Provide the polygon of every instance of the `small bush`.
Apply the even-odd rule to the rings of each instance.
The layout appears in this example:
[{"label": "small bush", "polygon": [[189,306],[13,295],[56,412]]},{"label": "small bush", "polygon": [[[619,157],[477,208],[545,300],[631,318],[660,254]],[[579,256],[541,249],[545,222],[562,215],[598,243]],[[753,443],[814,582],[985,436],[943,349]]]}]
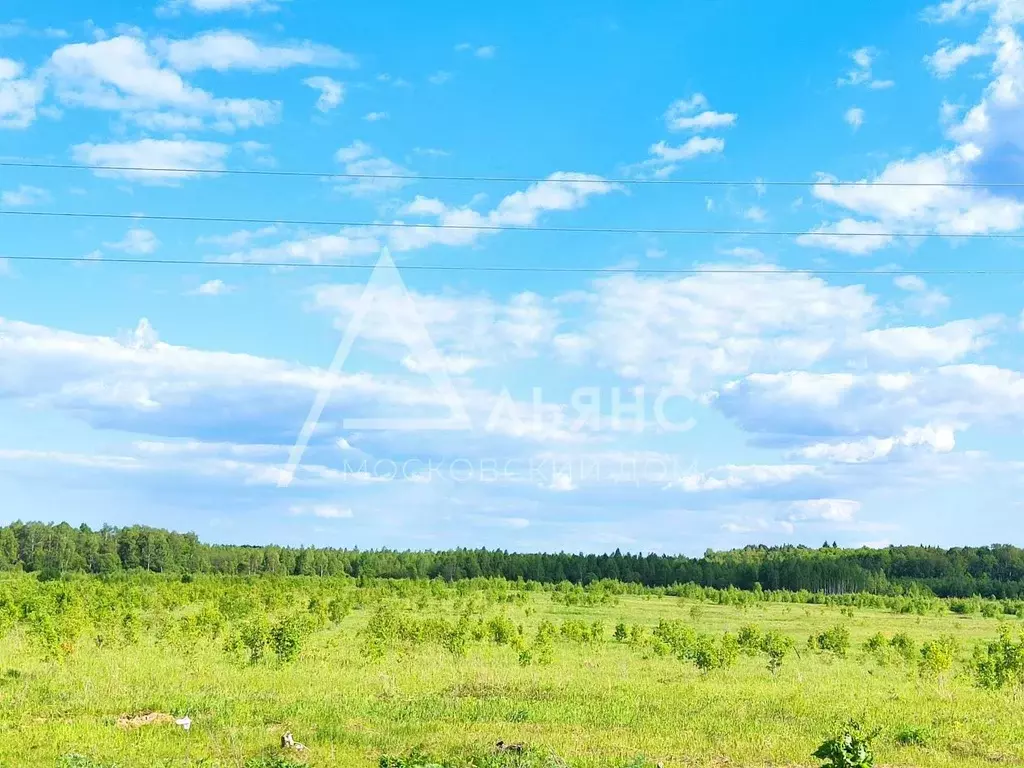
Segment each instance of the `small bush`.
[{"label": "small bush", "polygon": [[269,637],[270,643],[279,661],[288,663],[298,657],[301,633],[299,620],[295,617],[287,617],[277,622],[269,631]]},{"label": "small bush", "polygon": [[768,631],[761,639],[760,650],[768,656],[768,669],[774,676],[781,668],[783,660],[795,647],[793,639],[775,631]]},{"label": "small bush", "polygon": [[982,688],[997,689],[1009,685],[1019,685],[1024,683],[1024,638],[1014,643],[1009,626],[1000,627],[1000,635],[998,639],[975,648],[971,664],[976,683]]},{"label": "small bush", "polygon": [[850,634],[848,628],[843,625],[836,625],[813,637],[813,645],[819,650],[832,653],[839,657],[845,657],[850,647]]},{"label": "small bush", "polygon": [[878,732],[866,733],[860,724],[850,721],[838,736],[829,739],[822,743],[812,756],[824,761],[821,768],[872,768],[875,764],[871,743]]},{"label": "small bush", "polygon": [[955,660],[958,647],[958,641],[950,635],[945,635],[936,640],[926,642],[922,647],[919,662],[919,672],[924,677],[939,677],[951,668]]}]

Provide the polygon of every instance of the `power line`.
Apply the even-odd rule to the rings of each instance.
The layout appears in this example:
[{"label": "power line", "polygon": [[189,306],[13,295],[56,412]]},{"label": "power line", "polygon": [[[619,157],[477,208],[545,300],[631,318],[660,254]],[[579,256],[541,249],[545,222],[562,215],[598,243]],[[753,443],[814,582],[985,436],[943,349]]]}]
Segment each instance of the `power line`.
[{"label": "power line", "polygon": [[[76,164],[68,163],[48,163],[36,161],[0,161],[0,167],[64,170],[108,171],[130,173],[146,173],[196,175],[227,175],[365,180],[405,180],[528,184],[549,182],[553,180],[545,177],[515,176],[412,174],[382,174],[262,169],[200,168]],[[563,179],[575,183],[634,185],[797,187],[825,184],[833,186],[888,187],[994,188],[1024,188],[1024,182],[989,182],[865,181],[846,181],[823,179],[799,181],[795,180],[739,180],[648,178],[609,178],[589,177]]]},{"label": "power line", "polygon": [[840,232],[793,230],[749,230],[700,228],[694,229],[678,228],[531,226],[402,222],[380,222],[269,218],[88,212],[8,210],[0,209],[0,215],[30,217],[52,217],[82,219],[127,220],[258,225],[309,226],[364,229],[382,228],[500,232],[522,231],[537,232],[682,236],[782,236],[915,238],[944,237],[974,239],[1024,239],[1024,232],[1012,233],[987,232],[977,233],[910,232]]},{"label": "power line", "polygon": [[[746,269],[705,267],[685,268],[565,267],[505,265],[464,265],[409,264],[401,266],[381,267],[407,271],[483,272],[542,273],[688,275],[719,274],[744,275],[754,274],[779,276],[796,275],[898,276],[903,275],[986,276],[1007,276],[1024,275],[1024,269],[926,269],[918,270],[884,269],[849,269],[783,268],[777,269],[755,268]],[[137,259],[122,257],[103,258],[26,255],[4,256],[7,261],[62,263],[117,264],[224,267],[259,267],[301,269],[353,270],[371,271],[379,267],[374,264],[249,261],[219,261],[163,258]]]}]

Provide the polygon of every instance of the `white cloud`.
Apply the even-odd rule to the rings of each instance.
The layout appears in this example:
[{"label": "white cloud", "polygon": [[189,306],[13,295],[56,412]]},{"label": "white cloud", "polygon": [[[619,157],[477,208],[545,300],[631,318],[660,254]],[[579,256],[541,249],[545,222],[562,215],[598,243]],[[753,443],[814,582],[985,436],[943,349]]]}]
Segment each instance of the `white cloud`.
[{"label": "white cloud", "polygon": [[371,122],[375,122],[387,119],[389,116],[387,112],[377,111],[368,113],[364,116],[364,120]]},{"label": "white cloud", "polygon": [[45,69],[62,103],[68,106],[86,107],[119,112],[128,120],[140,119],[145,123],[154,124],[152,113],[168,110],[178,115],[208,119],[213,129],[227,131],[269,124],[277,120],[280,110],[279,102],[252,99],[218,98],[186,82],[173,69],[163,68],[142,39],[122,34],[117,37],[93,43],[76,43],[63,46],[53,53]]},{"label": "white cloud", "polygon": [[845,218],[833,224],[824,224],[808,233],[797,237],[797,243],[803,246],[827,248],[857,255],[867,254],[889,244],[893,238],[883,223],[862,221],[850,218]]},{"label": "white cloud", "polygon": [[201,284],[195,289],[194,293],[198,295],[213,296],[222,295],[231,291],[232,287],[228,285],[219,279],[214,279]]},{"label": "white cloud", "polygon": [[[445,361],[449,372],[461,375],[481,365],[487,365],[503,359],[534,356],[541,346],[550,341],[558,322],[557,314],[536,293],[521,293],[510,297],[507,302],[499,303],[484,295],[471,296],[422,294],[414,291],[402,292],[396,288],[377,292],[365,318],[360,338],[396,347],[403,351],[415,346],[424,326]],[[323,285],[314,290],[313,307],[337,314],[337,327],[345,328],[360,302],[364,289],[362,284]],[[406,368],[415,372],[425,372],[420,361],[409,358],[402,361]]]},{"label": "white cloud", "polygon": [[[231,11],[239,11],[250,12],[254,11],[265,12],[273,11],[278,9],[278,3],[267,0],[168,0],[160,9],[165,12],[173,14],[184,8],[203,14]],[[287,0],[278,0],[278,2],[287,2]]]},{"label": "white cloud", "polygon": [[866,331],[850,341],[851,349],[861,348],[869,352],[877,353],[894,360],[919,360],[949,363],[985,348],[992,341],[985,333],[999,323],[998,319],[986,318],[978,320],[969,319],[953,321],[940,326],[899,327]]},{"label": "white cloud", "polygon": [[787,519],[791,522],[820,521],[831,522],[851,522],[860,510],[861,505],[858,501],[847,499],[839,499],[821,498],[795,501],[790,504]]},{"label": "white cloud", "polygon": [[370,145],[360,140],[356,140],[350,145],[340,148],[335,155],[335,159],[344,165],[345,174],[363,175],[367,178],[346,179],[340,182],[336,188],[352,196],[363,197],[397,190],[411,183],[409,178],[388,178],[410,176],[411,171],[383,156],[377,154]]},{"label": "white cloud", "polygon": [[286,241],[273,245],[236,251],[225,256],[220,260],[228,262],[273,262],[292,261],[298,263],[307,262],[317,264],[379,254],[382,244],[376,234],[349,229],[343,234],[319,235]]},{"label": "white cloud", "polygon": [[955,432],[952,427],[929,426],[905,429],[901,436],[884,438],[869,437],[849,442],[824,442],[812,444],[797,451],[797,455],[808,460],[822,460],[839,463],[857,464],[885,459],[901,449],[923,447],[937,453],[949,453],[955,446]]},{"label": "white cloud", "polygon": [[443,70],[434,73],[427,78],[429,83],[433,85],[441,85],[447,82],[452,78],[452,73]]},{"label": "white cloud", "polygon": [[[144,139],[133,142],[102,144],[80,144],[73,147],[72,151],[75,161],[83,164],[104,167],[167,169],[219,170],[224,167],[223,161],[230,149],[226,144],[179,139],[173,140]],[[95,170],[96,175],[131,179],[154,184],[174,184],[183,179],[196,177],[201,174],[163,170],[133,171],[121,170]]]},{"label": "white cloud", "polygon": [[326,113],[337,107],[344,100],[345,88],[344,84],[326,76],[315,76],[304,79],[303,84],[321,92],[315,107],[320,111]]},{"label": "white cloud", "polygon": [[[1008,25],[992,28],[984,34],[991,37],[995,58],[992,68],[993,79],[986,88],[980,102],[969,110],[961,123],[950,128],[949,135],[957,141],[970,142],[978,147],[979,158],[995,163],[999,153],[1005,152],[1007,147],[1020,148],[1024,142],[1021,138],[1021,126],[1024,122],[1024,42],[1013,27]],[[1013,161],[1012,152],[1007,162]]]},{"label": "white cloud", "polygon": [[295,66],[338,66],[352,68],[358,65],[355,57],[330,46],[303,41],[282,45],[261,45],[250,37],[226,30],[205,33],[189,39],[157,42],[156,48],[173,68],[181,72],[192,72],[204,69],[210,69],[221,72],[236,69],[255,71],[272,71]]},{"label": "white cloud", "polygon": [[474,55],[479,58],[486,59],[491,59],[497,54],[497,46],[489,45],[479,47],[475,50]]},{"label": "white cloud", "polygon": [[350,508],[335,505],[323,504],[313,504],[311,505],[294,505],[289,508],[290,514],[297,516],[311,516],[323,519],[349,519],[353,517],[353,512]]},{"label": "white cloud", "polygon": [[703,94],[698,93],[687,99],[679,99],[671,104],[665,114],[666,125],[670,131],[696,131],[732,127],[736,122],[738,116],[734,113],[720,113],[706,109],[708,103]]},{"label": "white cloud", "polygon": [[767,212],[759,206],[752,206],[744,211],[744,218],[756,222],[764,222],[767,217]]},{"label": "white cloud", "polygon": [[863,109],[858,107],[850,107],[844,114],[844,119],[851,127],[855,132],[863,125],[865,117],[865,113]]},{"label": "white cloud", "polygon": [[34,205],[46,202],[51,199],[49,193],[44,189],[28,185],[20,185],[17,189],[4,191],[0,195],[0,203],[5,206],[14,207],[27,206]]},{"label": "white cloud", "polygon": [[[550,175],[547,180],[530,185],[527,189],[509,194],[491,211],[482,213],[470,207],[451,207],[438,200],[418,196],[403,212],[408,215],[433,217],[441,225],[530,227],[535,225],[544,213],[552,211],[570,211],[583,207],[591,197],[604,195],[617,189],[616,185],[605,181],[599,176],[566,172],[557,172]],[[435,244],[454,245],[467,245],[475,242],[484,235],[495,234],[496,230],[423,228],[401,228],[389,233],[389,244],[397,251],[407,251]]]},{"label": "white cloud", "polygon": [[915,275],[902,275],[895,278],[893,282],[896,287],[911,294],[904,303],[908,310],[924,315],[931,315],[948,307],[950,303],[949,297],[939,290],[929,288],[925,281]]},{"label": "white cloud", "polygon": [[[680,145],[672,146],[661,140],[649,147],[649,158],[626,169],[628,173],[648,174],[656,178],[666,178],[676,171],[678,164],[703,155],[721,153],[725,147],[725,139],[698,135],[692,137]],[[670,104],[664,116],[668,129],[672,131],[701,131],[728,128],[735,124],[737,116],[731,113],[719,113],[706,109],[708,102],[703,94],[697,93],[687,99],[680,99]]]},{"label": "white cloud", "polygon": [[854,66],[847,72],[846,76],[837,79],[837,86],[853,86],[864,85],[872,89],[887,89],[894,85],[894,81],[874,79],[872,70],[873,64],[878,52],[873,47],[863,47],[850,54]]},{"label": "white cloud", "polygon": [[725,145],[724,140],[717,138],[707,138],[698,136],[688,140],[683,144],[675,147],[667,145],[664,141],[660,141],[650,148],[650,153],[662,161],[670,163],[692,159],[703,154],[718,153],[723,152]]},{"label": "white cloud", "polygon": [[1019,372],[986,365],[964,363],[907,373],[820,373],[805,371],[750,374],[725,386],[715,401],[717,407],[749,431],[790,435],[875,435],[888,436],[901,433],[907,426],[937,424],[957,425],[961,429],[979,423],[1018,428],[1024,421],[1024,376]]},{"label": "white cloud", "polygon": [[588,315],[584,320],[583,334],[590,342],[574,341],[572,348],[577,357],[590,350],[598,363],[610,367],[625,378],[665,383],[685,389],[701,389],[718,378],[758,369],[809,365],[826,357],[848,335],[866,329],[878,313],[874,299],[860,286],[835,287],[812,275],[780,272],[766,275],[760,271],[712,272],[681,278],[642,277],[629,274],[612,276],[595,281],[592,295],[587,296]]},{"label": "white cloud", "polygon": [[[460,246],[471,245],[484,236],[497,234],[498,230],[476,229],[450,229],[408,226],[390,228],[369,226],[344,228],[337,234],[311,236],[283,242],[276,245],[235,252],[223,258],[227,261],[288,261],[321,263],[378,254],[384,244],[398,252],[410,251],[436,245]],[[458,224],[476,226],[534,226],[546,212],[575,210],[584,206],[591,197],[606,194],[618,188],[596,176],[557,171],[545,181],[532,184],[525,190],[508,194],[491,211],[481,212],[467,206],[451,207],[439,200],[418,196],[399,211],[403,217],[432,217],[439,224]],[[372,148],[364,142],[357,141],[338,151],[336,156],[345,166],[346,172],[371,173],[375,167],[401,172],[385,158],[374,158]],[[357,195],[397,188],[409,180],[377,178],[351,181],[340,187],[347,192],[354,188]]]},{"label": "white cloud", "polygon": [[990,43],[980,41],[976,43],[964,43],[951,48],[947,45],[943,45],[932,54],[925,57],[925,62],[939,78],[949,77],[962,65],[973,58],[988,55],[993,51]]},{"label": "white cloud", "polygon": [[31,125],[36,117],[38,104],[42,100],[44,91],[44,81],[38,78],[29,79],[24,77],[24,66],[19,62],[5,58],[0,58],[0,128],[23,129]]},{"label": "white cloud", "polygon": [[790,465],[727,465],[713,469],[707,472],[688,474],[670,482],[668,487],[676,487],[688,493],[748,490],[790,483],[798,479],[817,474],[817,467],[805,464],[792,464]]},{"label": "white cloud", "polygon": [[160,242],[152,231],[142,228],[132,228],[127,231],[125,235],[120,241],[103,243],[107,247],[134,255],[144,255],[153,253],[159,248]]},{"label": "white cloud", "polygon": [[[979,148],[966,143],[951,151],[923,154],[913,159],[892,162],[874,179],[846,185],[833,184],[827,177],[813,187],[814,196],[862,216],[874,217],[876,221],[866,221],[849,218],[827,225],[797,239],[800,244],[823,246],[854,253],[865,253],[889,244],[893,240],[882,233],[904,231],[912,233],[937,232],[947,235],[959,235],[1014,231],[1024,226],[1024,202],[1011,198],[998,196],[984,189],[948,185],[970,181],[969,166],[979,158]],[[868,237],[823,237],[824,232],[868,232]]]},{"label": "white cloud", "polygon": [[984,12],[991,13],[995,22],[1002,24],[1015,24],[1024,22],[1024,5],[1018,0],[947,0],[927,9],[924,16],[932,21],[941,23],[954,20],[961,17]]},{"label": "white cloud", "polygon": [[430,414],[439,407],[433,386],[412,386],[394,378],[361,373],[332,375],[321,369],[251,355],[203,350],[164,343],[145,319],[121,339],[75,333],[0,318],[0,398],[11,398],[68,412],[91,423],[153,435],[184,436],[201,439],[210,432],[222,435],[229,426],[251,437],[258,432],[262,437],[248,442],[292,442],[315,393],[328,386],[333,388],[332,407],[344,409],[348,417],[356,407],[366,413],[400,407],[415,407]]},{"label": "white cloud", "polygon": [[221,247],[234,248],[239,248],[247,245],[255,240],[275,235],[281,230],[275,225],[269,225],[256,230],[239,230],[226,235],[218,235],[200,236],[195,242],[200,245],[210,244]]}]

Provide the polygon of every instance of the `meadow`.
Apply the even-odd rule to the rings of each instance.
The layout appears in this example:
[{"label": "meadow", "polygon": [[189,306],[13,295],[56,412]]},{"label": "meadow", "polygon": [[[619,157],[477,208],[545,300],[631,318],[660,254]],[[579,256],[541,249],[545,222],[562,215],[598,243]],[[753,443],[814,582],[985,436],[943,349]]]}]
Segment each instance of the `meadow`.
[{"label": "meadow", "polygon": [[[585,587],[480,579],[453,582],[302,577],[167,576],[142,573],[40,580],[35,574],[0,574],[0,766],[128,767],[447,766],[818,766],[814,751],[852,719],[872,733],[876,765],[958,767],[1024,765],[1024,645],[1019,602],[973,599],[943,600],[923,594],[895,597],[727,590],[700,587],[650,588],[605,581]],[[280,738],[287,731],[307,750],[281,749]],[[173,720],[189,718],[187,730]]]}]

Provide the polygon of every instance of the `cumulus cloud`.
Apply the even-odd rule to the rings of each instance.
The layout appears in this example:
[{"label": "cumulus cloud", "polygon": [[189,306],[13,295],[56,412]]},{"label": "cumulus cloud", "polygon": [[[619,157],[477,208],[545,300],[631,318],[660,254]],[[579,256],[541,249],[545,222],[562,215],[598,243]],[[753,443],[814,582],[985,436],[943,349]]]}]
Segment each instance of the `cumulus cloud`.
[{"label": "cumulus cloud", "polygon": [[273,71],[296,66],[344,67],[351,68],[358,66],[355,57],[330,46],[303,41],[279,45],[261,44],[252,38],[236,32],[222,30],[205,33],[189,39],[157,41],[155,47],[171,66],[179,72],[193,72],[205,69],[211,69],[220,72],[237,69],[252,71]]},{"label": "cumulus cloud", "polygon": [[165,14],[172,15],[186,9],[201,14],[208,14],[231,11],[254,12],[269,12],[277,10],[280,2],[287,2],[287,0],[277,0],[277,2],[270,2],[270,0],[169,0],[158,9]]},{"label": "cumulus cloud", "polygon": [[146,320],[120,338],[86,335],[0,318],[0,396],[71,413],[93,425],[157,435],[189,437],[204,440],[229,434],[235,442],[292,444],[315,395],[321,388],[332,387],[332,407],[373,413],[375,409],[416,407],[431,414],[438,409],[437,394],[431,386],[414,386],[391,377],[376,377],[365,373],[332,375],[321,369],[244,354],[209,351],[164,343]]},{"label": "cumulus cloud", "polygon": [[818,470],[813,465],[803,464],[789,465],[726,465],[706,472],[689,474],[671,482],[668,486],[678,488],[688,493],[697,493],[722,491],[751,490],[769,486],[786,484],[803,477],[816,474]]},{"label": "cumulus cloud", "polygon": [[940,290],[930,288],[924,280],[915,275],[901,275],[893,279],[893,283],[898,288],[910,294],[908,298],[903,302],[905,307],[909,310],[927,316],[940,311],[948,307],[950,303],[949,297]]},{"label": "cumulus cloud", "polygon": [[0,128],[19,129],[27,128],[35,121],[38,105],[42,100],[44,92],[44,83],[41,79],[25,77],[24,64],[10,59],[0,57]]},{"label": "cumulus cloud", "polygon": [[345,93],[344,84],[326,76],[313,76],[302,81],[305,85],[321,93],[316,103],[316,108],[323,113],[329,112],[341,104]]},{"label": "cumulus cloud", "polygon": [[159,247],[161,243],[152,231],[142,228],[132,228],[127,231],[125,235],[120,241],[103,243],[107,247],[134,255],[144,255],[154,253]]},{"label": "cumulus cloud", "polygon": [[979,351],[990,344],[992,340],[985,334],[999,324],[999,318],[991,317],[979,319],[968,319],[953,321],[940,326],[897,327],[867,331],[850,340],[851,348],[876,353],[893,360],[912,360],[948,363],[961,359],[970,353]]},{"label": "cumulus cloud", "polygon": [[[1024,45],[1016,27],[1023,15],[1018,0],[950,0],[932,8],[927,16],[938,23],[976,13],[989,13],[989,23],[976,40],[956,43],[947,40],[926,61],[937,75],[946,77],[967,60],[977,57],[992,57],[991,78],[978,101],[960,117],[960,109],[945,103],[940,117],[947,137],[957,144],[951,149],[943,149],[890,163],[876,178],[851,186],[829,185],[827,178],[814,188],[815,196],[861,218],[871,216],[875,223],[916,233],[934,232],[944,235],[971,235],[1018,231],[1024,224],[1024,205],[1018,196],[985,185],[986,181],[1006,181],[1016,179],[1024,165],[1020,159],[1023,147],[1021,127],[1024,123]],[[850,85],[869,81],[874,53],[869,49],[855,53],[855,68],[843,81]],[[894,186],[908,181],[919,186]],[[974,183],[972,187],[947,185]],[[816,240],[803,240],[804,244],[815,244]],[[889,243],[877,241],[879,247]]]},{"label": "cumulus cloud", "polygon": [[[92,108],[119,112],[127,120],[159,125],[160,121],[201,120],[203,124],[222,132],[269,124],[277,120],[280,110],[279,102],[254,99],[220,98],[188,83],[174,70],[163,66],[142,39],[128,34],[92,43],[76,43],[63,46],[53,53],[45,69],[60,101],[67,106]],[[168,111],[173,117],[156,117]]]},{"label": "cumulus cloud", "polygon": [[[539,296],[530,292],[514,295],[502,304],[487,296],[433,295],[390,287],[375,294],[361,334],[364,339],[391,347],[415,348],[424,327],[448,364],[450,373],[463,374],[482,365],[488,365],[504,359],[534,356],[542,346],[549,343],[558,323],[557,313]],[[313,291],[313,307],[337,315],[336,326],[345,328],[359,305],[364,291],[364,285],[321,285]],[[424,372],[421,361],[413,357],[404,357],[403,366],[416,372]]]},{"label": "cumulus cloud", "polygon": [[821,436],[840,435],[888,437],[902,432],[910,425],[948,424],[966,428],[974,424],[1006,426],[1024,424],[1024,378],[1020,372],[983,364],[961,363],[912,372],[892,373],[821,373],[806,371],[749,374],[724,386],[715,401],[715,406],[749,432],[788,435]]},{"label": "cumulus cloud", "polygon": [[858,255],[868,254],[890,243],[893,239],[886,226],[878,222],[862,221],[851,218],[846,218],[832,224],[823,224],[807,233],[797,237],[797,243],[803,246],[825,248]]},{"label": "cumulus cloud", "polygon": [[844,119],[849,126],[855,131],[859,129],[863,125],[865,117],[865,113],[863,109],[858,107],[850,107],[844,114]]},{"label": "cumulus cloud", "polygon": [[297,516],[311,516],[323,519],[349,519],[354,516],[351,508],[336,505],[326,504],[313,504],[309,505],[294,505],[289,508],[289,514]]},{"label": "cumulus cloud", "polygon": [[360,140],[356,140],[350,145],[340,148],[335,155],[335,159],[342,164],[345,173],[365,177],[344,180],[338,184],[338,189],[347,194],[357,197],[371,196],[398,190],[410,183],[410,178],[400,178],[412,175],[411,171],[382,155],[376,153],[372,146]]},{"label": "cumulus cloud", "polygon": [[913,427],[905,429],[901,436],[883,438],[869,437],[854,441],[820,442],[803,447],[795,454],[805,459],[854,464],[876,461],[888,458],[903,449],[925,448],[936,453],[949,453],[955,446],[955,432],[952,427],[928,425],[924,427]]},{"label": "cumulus cloud", "polygon": [[[970,166],[980,158],[978,147],[965,144],[947,152],[926,153],[912,159],[891,162],[875,179],[844,185],[831,183],[831,179],[824,178],[812,188],[815,197],[866,219],[849,217],[832,224],[826,224],[797,239],[800,245],[826,247],[857,254],[867,253],[890,244],[894,239],[885,233],[935,233],[951,236],[1015,231],[1024,225],[1024,202],[994,194],[984,188],[948,186],[971,180]],[[843,233],[863,233],[859,236],[841,237],[828,235]]]},{"label": "cumulus cloud", "polygon": [[874,62],[879,52],[871,47],[863,47],[850,54],[853,65],[846,75],[837,79],[837,86],[858,86],[862,85],[872,89],[887,89],[894,85],[893,80],[881,80],[874,77],[872,70]]},{"label": "cumulus cloud", "polygon": [[[132,142],[98,144],[84,143],[71,148],[75,162],[100,167],[93,172],[98,176],[122,178],[160,185],[176,184],[181,180],[198,176],[202,170],[221,170],[224,166],[224,159],[230,150],[229,146],[221,143],[178,139],[170,140],[144,139]],[[124,168],[147,168],[152,170],[118,170]],[[186,169],[177,172],[171,169]]]},{"label": "cumulus cloud", "polygon": [[222,295],[231,291],[232,287],[228,285],[222,280],[218,279],[214,279],[200,284],[194,291],[195,295],[212,296]]},{"label": "cumulus cloud", "polygon": [[696,131],[732,127],[736,123],[738,116],[734,113],[721,113],[710,110],[706,97],[699,92],[687,99],[679,99],[671,104],[665,114],[666,125],[670,131]]},{"label": "cumulus cloud", "polygon": [[790,505],[787,519],[791,522],[819,521],[838,522],[848,522],[853,520],[861,506],[860,502],[848,499],[833,499],[823,498],[794,501]]},{"label": "cumulus cloud", "polygon": [[[469,206],[452,207],[436,199],[417,196],[401,213],[412,217],[433,219],[437,224],[482,227],[530,227],[537,224],[542,215],[549,212],[575,210],[583,207],[593,197],[606,195],[618,189],[616,185],[594,175],[565,172],[555,172],[544,181],[532,184],[524,190],[508,194],[490,211],[483,213]],[[422,228],[411,227],[393,230],[389,235],[389,244],[395,251],[408,251],[436,244],[447,245],[468,245],[487,235],[494,235],[497,230]]]},{"label": "cumulus cloud", "polygon": [[809,365],[825,358],[845,336],[869,328],[878,313],[875,301],[861,286],[832,287],[822,279],[805,274],[740,270],[736,272],[709,272],[679,279],[617,275],[595,281],[587,301],[582,340],[574,338],[571,347],[576,357],[587,356],[629,379],[654,381],[696,391],[723,377],[759,369]]},{"label": "cumulus cloud", "polygon": [[[673,146],[662,140],[650,146],[648,159],[628,167],[626,171],[633,174],[663,178],[670,176],[677,170],[679,163],[688,161],[704,155],[718,154],[724,151],[726,141],[722,138],[696,135],[681,144]],[[708,101],[703,94],[697,93],[688,98],[677,100],[670,105],[664,116],[667,128],[671,131],[682,132],[712,131],[732,127],[738,119],[735,113],[720,113],[708,109]]]}]

